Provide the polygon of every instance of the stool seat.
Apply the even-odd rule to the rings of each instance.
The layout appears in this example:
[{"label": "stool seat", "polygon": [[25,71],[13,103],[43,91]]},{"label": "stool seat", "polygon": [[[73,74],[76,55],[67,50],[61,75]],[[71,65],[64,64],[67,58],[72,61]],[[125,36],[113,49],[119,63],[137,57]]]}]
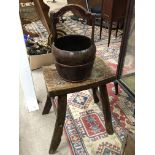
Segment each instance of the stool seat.
[{"label": "stool seat", "polygon": [[98,84],[103,84],[108,83],[114,80],[115,79],[115,75],[113,71],[106,65],[104,61],[97,57],[95,60],[91,76],[86,80],[82,82],[74,83],[68,82],[62,79],[59,75],[55,67],[51,66],[47,66],[43,67],[43,73],[46,84],[47,90],[47,92],[49,92],[51,96],[55,96],[64,94],[65,93],[71,93],[82,90],[83,89],[89,89],[90,87],[94,87],[100,85]]}]

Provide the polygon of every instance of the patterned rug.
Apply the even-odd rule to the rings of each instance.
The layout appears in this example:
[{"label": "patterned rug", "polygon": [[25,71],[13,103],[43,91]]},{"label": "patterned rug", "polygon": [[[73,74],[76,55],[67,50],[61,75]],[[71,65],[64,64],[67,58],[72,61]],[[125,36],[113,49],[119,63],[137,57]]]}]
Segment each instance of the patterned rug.
[{"label": "patterned rug", "polygon": [[[134,116],[133,118],[134,105],[126,94],[120,87],[119,90],[119,95],[114,95],[114,86],[112,82],[107,85],[109,97],[111,110],[112,114],[112,120],[114,131],[114,135],[108,135],[106,131],[103,113],[102,114],[101,107],[101,103],[96,104],[93,99],[91,90],[87,90],[74,93],[67,95],[67,103],[68,101],[64,130],[67,136],[68,142],[72,151],[73,155],[121,155],[123,151],[126,140],[127,132],[134,133]],[[57,106],[57,99],[56,97],[55,102]]]},{"label": "patterned rug", "polygon": [[[65,123],[64,129],[67,136],[68,142],[73,154],[74,155],[121,155],[125,145],[127,132],[130,132],[134,133],[134,116],[133,118],[134,104],[130,100],[126,93],[119,87],[119,95],[114,95],[114,86],[112,82],[107,85],[109,97],[111,110],[112,114],[112,120],[114,131],[114,135],[108,135],[106,131],[104,121],[104,117],[102,113],[100,104],[95,104],[93,100],[91,90],[87,90],[75,93],[70,94],[67,96],[68,104]],[[121,41],[122,33],[120,29],[117,38],[115,38],[115,31],[112,31],[111,42],[109,47],[107,47],[108,30],[103,27],[102,36],[102,40],[99,39],[99,27],[95,25],[95,42],[97,50],[96,55],[103,59],[114,71],[116,71]],[[81,21],[73,20],[68,15],[64,17],[65,21],[57,26],[63,28],[67,34],[81,34],[90,37],[91,31],[91,27],[87,25],[82,23]],[[48,41],[48,34],[46,30],[39,19],[30,23],[24,25],[25,29],[30,32],[36,32],[40,36],[35,38],[33,40],[40,41]],[[124,70],[126,72],[129,70],[130,66],[126,66]],[[57,103],[57,100],[54,101]]]}]

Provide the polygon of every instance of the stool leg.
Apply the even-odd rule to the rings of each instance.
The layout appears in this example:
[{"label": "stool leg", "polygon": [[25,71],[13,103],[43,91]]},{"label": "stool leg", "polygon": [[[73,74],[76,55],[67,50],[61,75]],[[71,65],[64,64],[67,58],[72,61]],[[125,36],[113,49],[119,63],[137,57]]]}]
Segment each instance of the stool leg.
[{"label": "stool leg", "polygon": [[38,98],[37,101],[38,105],[40,102],[40,100]]},{"label": "stool leg", "polygon": [[67,100],[67,94],[65,95],[58,96],[58,104],[57,113],[57,117],[55,125],[55,127],[51,143],[49,151],[50,154],[56,153],[55,152],[57,149],[60,143],[62,134],[63,132],[63,128],[66,114]]},{"label": "stool leg", "polygon": [[47,97],[45,105],[43,110],[42,115],[47,114],[48,114],[51,108],[52,104],[51,99],[49,95],[47,95]]},{"label": "stool leg", "polygon": [[102,105],[103,112],[105,120],[105,124],[106,128],[108,134],[113,134],[113,129],[112,124],[111,113],[109,100],[107,90],[106,85],[101,85],[103,86],[99,86],[100,92],[100,97]]},{"label": "stool leg", "polygon": [[97,95],[97,88],[99,87],[94,87],[96,88],[92,88],[93,96],[95,104],[96,103],[100,102],[99,101],[99,99]]}]

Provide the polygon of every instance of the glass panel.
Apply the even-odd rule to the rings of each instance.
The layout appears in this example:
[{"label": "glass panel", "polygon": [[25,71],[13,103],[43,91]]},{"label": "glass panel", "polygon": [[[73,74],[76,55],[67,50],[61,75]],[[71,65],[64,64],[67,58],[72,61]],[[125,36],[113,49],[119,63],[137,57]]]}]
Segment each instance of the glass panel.
[{"label": "glass panel", "polygon": [[123,71],[121,79],[123,80],[123,81],[132,92],[135,93],[135,14],[133,11],[133,13],[130,25],[128,38],[127,42],[126,55],[124,61]]}]

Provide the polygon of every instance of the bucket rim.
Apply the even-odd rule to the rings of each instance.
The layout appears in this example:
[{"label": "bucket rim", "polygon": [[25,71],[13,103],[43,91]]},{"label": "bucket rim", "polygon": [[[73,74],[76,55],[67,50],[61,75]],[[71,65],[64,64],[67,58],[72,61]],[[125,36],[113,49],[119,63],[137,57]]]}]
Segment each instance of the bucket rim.
[{"label": "bucket rim", "polygon": [[[94,45],[96,48],[95,42],[94,44],[94,40],[93,42],[89,37],[83,35],[75,34],[71,34],[63,36],[62,36],[56,39],[56,41],[55,40],[53,43],[51,47],[52,51],[54,47],[56,50],[60,50],[60,48],[58,48],[55,44],[57,40],[58,42],[59,39],[65,38],[71,36],[78,36],[89,39],[90,43],[90,46],[89,47],[85,49],[79,50],[77,52],[85,51],[87,49],[91,49]],[[76,52],[74,51],[61,49],[61,51],[72,52]]]},{"label": "bucket rim", "polygon": [[[86,38],[92,41],[90,37],[84,35],[78,34],[66,34],[68,35],[60,36],[60,37],[55,39],[56,41],[62,38],[70,37],[75,36]],[[55,44],[55,41],[54,42]]]}]

